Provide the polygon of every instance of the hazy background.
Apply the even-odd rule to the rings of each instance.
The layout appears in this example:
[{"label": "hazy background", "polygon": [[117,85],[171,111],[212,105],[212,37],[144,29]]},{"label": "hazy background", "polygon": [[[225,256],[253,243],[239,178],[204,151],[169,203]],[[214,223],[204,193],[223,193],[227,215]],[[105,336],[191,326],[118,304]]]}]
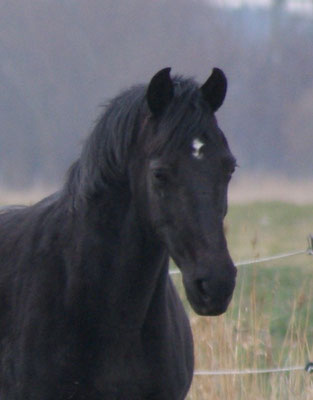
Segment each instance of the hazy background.
[{"label": "hazy background", "polygon": [[313,149],[313,1],[260,0],[248,3],[239,1],[149,0],[0,0],[0,121],[1,125],[0,158],[0,186],[18,189],[27,189],[39,184],[51,186],[61,183],[66,170],[79,153],[83,140],[91,130],[106,101],[123,89],[135,83],[146,82],[161,68],[171,66],[174,73],[194,76],[199,82],[204,82],[215,65],[222,68],[229,79],[229,91],[224,107],[217,113],[221,128],[225,131],[241,167],[239,173],[283,177],[294,180],[313,179],[312,157]]}]

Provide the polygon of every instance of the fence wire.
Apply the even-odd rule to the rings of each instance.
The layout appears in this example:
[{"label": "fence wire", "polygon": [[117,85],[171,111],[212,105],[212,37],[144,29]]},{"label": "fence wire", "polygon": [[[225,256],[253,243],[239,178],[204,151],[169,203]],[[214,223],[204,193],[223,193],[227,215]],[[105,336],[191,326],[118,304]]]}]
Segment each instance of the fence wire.
[{"label": "fence wire", "polygon": [[289,367],[274,368],[262,369],[254,369],[232,370],[219,370],[215,371],[197,370],[194,372],[194,376],[210,376],[239,375],[256,374],[279,373],[297,371],[306,371],[305,367],[301,366],[293,366]]},{"label": "fence wire", "polygon": [[[304,250],[298,250],[291,252],[283,253],[271,256],[254,259],[250,259],[236,262],[235,265],[236,267],[241,266],[247,266],[256,264],[260,263],[264,263],[269,261],[281,259],[299,255],[303,255],[305,254],[309,255],[313,255],[313,235],[309,235],[308,238],[308,248]],[[180,274],[180,270],[176,269],[172,269],[174,270],[170,270],[169,274],[172,275]]]}]

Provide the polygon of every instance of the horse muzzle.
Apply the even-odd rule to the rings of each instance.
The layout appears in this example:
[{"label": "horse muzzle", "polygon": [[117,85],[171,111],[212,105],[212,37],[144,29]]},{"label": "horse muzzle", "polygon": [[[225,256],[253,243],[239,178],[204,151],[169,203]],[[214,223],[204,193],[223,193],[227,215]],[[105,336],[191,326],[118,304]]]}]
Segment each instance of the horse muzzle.
[{"label": "horse muzzle", "polygon": [[203,316],[216,316],[224,313],[227,309],[232,297],[235,286],[236,278],[236,268],[233,266],[225,276],[217,278],[212,276],[190,279],[183,277],[183,281],[188,301],[196,313]]}]

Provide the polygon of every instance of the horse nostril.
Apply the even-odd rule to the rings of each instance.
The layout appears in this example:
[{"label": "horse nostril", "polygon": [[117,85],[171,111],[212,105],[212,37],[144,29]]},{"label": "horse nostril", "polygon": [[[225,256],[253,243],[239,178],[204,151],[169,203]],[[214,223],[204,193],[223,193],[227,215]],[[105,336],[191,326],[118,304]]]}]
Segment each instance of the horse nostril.
[{"label": "horse nostril", "polygon": [[204,280],[204,279],[202,280],[198,280],[197,283],[198,288],[201,294],[206,297],[209,297],[211,293],[212,287],[211,289],[210,281],[208,280]]}]

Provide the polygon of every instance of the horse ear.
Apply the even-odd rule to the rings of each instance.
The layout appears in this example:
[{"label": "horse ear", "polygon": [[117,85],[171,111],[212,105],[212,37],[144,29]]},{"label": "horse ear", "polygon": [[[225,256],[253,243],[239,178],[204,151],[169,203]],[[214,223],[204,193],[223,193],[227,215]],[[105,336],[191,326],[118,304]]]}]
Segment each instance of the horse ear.
[{"label": "horse ear", "polygon": [[225,75],[222,70],[218,69],[219,68],[214,68],[211,75],[201,88],[204,99],[208,102],[211,107],[213,112],[217,111],[220,107],[225,99],[227,88],[227,80]]},{"label": "horse ear", "polygon": [[165,68],[156,73],[151,80],[148,87],[147,92],[147,100],[149,108],[153,115],[157,117],[161,115],[172,99],[174,95],[174,87],[170,75],[171,68]]}]

